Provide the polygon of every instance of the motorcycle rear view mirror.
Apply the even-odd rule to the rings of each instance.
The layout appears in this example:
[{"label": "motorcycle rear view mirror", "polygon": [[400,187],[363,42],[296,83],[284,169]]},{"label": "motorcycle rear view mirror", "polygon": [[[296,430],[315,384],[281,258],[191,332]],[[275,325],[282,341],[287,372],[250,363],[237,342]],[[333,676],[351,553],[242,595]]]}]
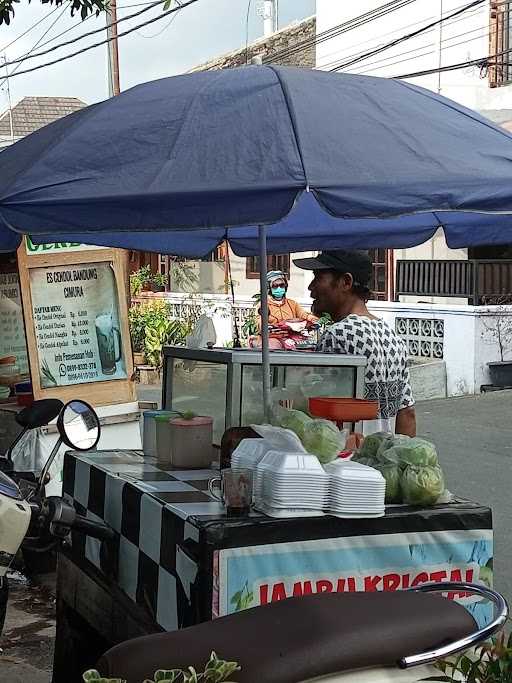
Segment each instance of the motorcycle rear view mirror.
[{"label": "motorcycle rear view mirror", "polygon": [[78,400],[73,400],[66,404],[61,411],[57,421],[57,425],[61,439],[68,447],[81,451],[86,451],[94,449],[97,445],[99,441],[101,432],[100,422],[98,416],[92,407],[84,401]]}]

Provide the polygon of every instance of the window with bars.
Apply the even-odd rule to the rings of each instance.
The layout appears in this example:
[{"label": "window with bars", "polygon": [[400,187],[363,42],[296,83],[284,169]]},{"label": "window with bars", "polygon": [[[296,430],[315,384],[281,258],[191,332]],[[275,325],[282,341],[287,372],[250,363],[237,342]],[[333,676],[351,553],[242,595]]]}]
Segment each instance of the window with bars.
[{"label": "window with bars", "polygon": [[[290,254],[279,254],[277,255],[269,255],[267,258],[267,272],[273,270],[279,270],[285,273],[288,278],[290,274]],[[249,279],[254,279],[259,278],[260,270],[260,261],[259,257],[248,257],[246,260],[246,277]]]},{"label": "window with bars", "polygon": [[373,299],[386,301],[388,298],[388,268],[387,249],[370,249],[368,252],[373,264],[373,272],[370,287]]},{"label": "window with bars", "polygon": [[512,83],[512,55],[506,51],[512,50],[512,0],[500,0],[491,2],[490,25],[489,37],[490,43],[490,57],[493,57],[490,63],[488,71],[489,83],[490,87],[496,87],[508,85]]}]

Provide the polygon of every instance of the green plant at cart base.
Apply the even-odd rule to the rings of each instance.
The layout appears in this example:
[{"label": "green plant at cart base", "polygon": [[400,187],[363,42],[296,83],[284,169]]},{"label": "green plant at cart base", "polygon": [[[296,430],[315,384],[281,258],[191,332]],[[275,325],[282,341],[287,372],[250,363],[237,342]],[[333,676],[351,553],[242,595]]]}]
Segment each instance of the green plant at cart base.
[{"label": "green plant at cart base", "polygon": [[234,593],[230,599],[230,603],[234,606],[236,612],[244,610],[250,607],[254,600],[254,595],[252,591],[249,591],[247,580],[242,588],[242,589]]},{"label": "green plant at cart base", "polygon": [[512,634],[506,635],[504,631],[497,637],[476,647],[470,655],[463,654],[451,660],[440,660],[434,665],[440,670],[441,674],[421,680],[428,681],[436,681],[440,683],[512,683]]},{"label": "green plant at cart base", "polygon": [[[156,671],[152,681],[147,679],[142,683],[198,683],[202,682],[209,683],[236,683],[230,680],[231,675],[241,670],[237,662],[224,661],[218,658],[215,652],[212,652],[203,672],[199,673],[191,666],[187,670],[177,669]],[[103,678],[96,670],[91,670],[83,673],[83,679],[84,683],[126,683],[125,680],[117,678]]]}]

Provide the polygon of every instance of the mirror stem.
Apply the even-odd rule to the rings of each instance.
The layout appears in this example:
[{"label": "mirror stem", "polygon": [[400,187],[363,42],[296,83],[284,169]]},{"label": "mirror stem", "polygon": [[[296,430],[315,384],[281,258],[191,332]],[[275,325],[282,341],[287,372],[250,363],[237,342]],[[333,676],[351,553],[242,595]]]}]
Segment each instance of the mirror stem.
[{"label": "mirror stem", "polygon": [[63,442],[61,437],[59,437],[53,448],[51,453],[41,472],[41,473],[34,495],[39,496],[44,489],[45,485],[45,480],[51,466]]},{"label": "mirror stem", "polygon": [[22,430],[17,436],[13,442],[10,445],[5,455],[5,458],[10,462],[12,462],[12,453],[14,449],[18,444],[24,436],[28,430],[25,426]]}]

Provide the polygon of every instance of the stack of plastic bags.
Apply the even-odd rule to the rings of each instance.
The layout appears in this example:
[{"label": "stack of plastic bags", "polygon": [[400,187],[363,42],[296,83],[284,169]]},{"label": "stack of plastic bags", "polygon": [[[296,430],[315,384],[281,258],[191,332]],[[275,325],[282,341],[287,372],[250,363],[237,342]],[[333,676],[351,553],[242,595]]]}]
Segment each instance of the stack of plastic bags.
[{"label": "stack of plastic bags", "polygon": [[362,446],[352,459],[357,462],[370,466],[380,471],[386,481],[386,504],[403,503],[413,505],[434,505],[443,494],[445,489],[445,482],[443,473],[439,463],[436,448],[432,443],[420,438],[412,438],[402,435],[393,436],[386,433],[377,433],[366,437]]}]

